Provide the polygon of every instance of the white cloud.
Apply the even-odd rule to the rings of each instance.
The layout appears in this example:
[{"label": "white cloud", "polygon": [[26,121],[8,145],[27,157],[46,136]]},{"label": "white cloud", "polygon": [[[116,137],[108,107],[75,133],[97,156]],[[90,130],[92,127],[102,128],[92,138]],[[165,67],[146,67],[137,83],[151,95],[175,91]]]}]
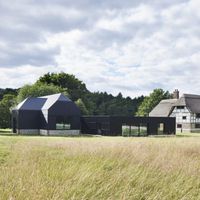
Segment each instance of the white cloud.
[{"label": "white cloud", "polygon": [[88,88],[93,91],[106,91],[115,94],[121,92],[125,95],[133,96],[144,94],[148,94],[153,88],[160,87],[167,90],[172,90],[178,87],[182,92],[193,93],[200,93],[200,81],[199,83],[200,69],[199,61],[200,53],[200,26],[199,28],[200,15],[198,9],[200,6],[199,0],[181,0],[169,1],[165,0],[143,1],[135,1],[127,0],[126,2],[118,0],[109,1],[103,0],[98,2],[89,0],[85,1],[64,1],[60,0],[54,1],[47,1],[41,0],[40,3],[35,4],[30,1],[20,1],[23,3],[12,6],[8,1],[0,3],[0,18],[7,22],[0,26],[0,66],[1,78],[0,87],[18,87],[30,82],[32,83],[41,75],[50,71],[64,71],[75,75],[86,83]]},{"label": "white cloud", "polygon": [[[25,84],[33,84],[39,77],[45,73],[46,73],[46,68],[41,68],[35,67],[28,65],[22,65],[24,66],[17,67],[13,69],[14,68],[2,68],[0,69],[1,73],[1,87],[4,88],[18,88],[24,85]],[[55,70],[54,67],[50,66],[48,66],[48,71],[52,72]]]}]

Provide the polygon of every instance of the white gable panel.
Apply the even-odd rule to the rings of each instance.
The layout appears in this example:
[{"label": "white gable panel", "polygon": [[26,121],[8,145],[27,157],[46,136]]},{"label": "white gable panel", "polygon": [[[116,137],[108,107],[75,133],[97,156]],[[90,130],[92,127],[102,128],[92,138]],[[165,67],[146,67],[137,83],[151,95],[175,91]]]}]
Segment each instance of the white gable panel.
[{"label": "white gable panel", "polygon": [[54,95],[48,96],[46,97],[47,99],[45,103],[42,108],[42,110],[48,110],[58,99],[60,95],[61,94],[56,94]]},{"label": "white gable panel", "polygon": [[64,94],[58,93],[60,94],[56,94],[42,97],[40,98],[47,98],[46,102],[45,103],[42,108],[42,110],[47,110],[55,103],[57,102],[55,101],[67,101],[71,102],[71,100],[63,95]]}]

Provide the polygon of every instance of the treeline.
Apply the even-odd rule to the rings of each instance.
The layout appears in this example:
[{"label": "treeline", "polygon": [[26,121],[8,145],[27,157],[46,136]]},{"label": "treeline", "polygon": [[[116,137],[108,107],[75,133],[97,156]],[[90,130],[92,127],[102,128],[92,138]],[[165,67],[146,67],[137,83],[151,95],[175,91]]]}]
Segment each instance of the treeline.
[{"label": "treeline", "polygon": [[148,97],[141,96],[136,98],[132,98],[128,97],[124,98],[120,92],[116,97],[106,92],[90,92],[87,88],[85,84],[74,76],[63,72],[61,73],[48,73],[38,79],[35,84],[31,85],[26,85],[21,88],[17,89],[13,89],[9,88],[5,89],[0,89],[0,128],[6,128],[11,126],[10,121],[10,113],[11,109],[26,98],[29,97],[35,97],[48,95],[62,92],[75,102],[79,107],[83,115],[113,115],[130,116],[137,115],[144,116],[148,115],[149,110],[153,108],[161,99],[166,98],[170,98],[169,92],[165,92],[161,89],[154,90],[152,94]]},{"label": "treeline", "polygon": [[106,92],[90,92],[87,88],[85,84],[73,75],[68,74],[61,72],[63,73],[48,73],[43,76],[39,78],[35,85],[39,84],[52,85],[61,89],[59,90],[64,93],[78,105],[81,110],[83,115],[134,115],[136,112],[139,105],[140,105],[144,98],[143,96],[137,98],[131,99],[130,97],[124,98],[120,92],[116,97]]}]

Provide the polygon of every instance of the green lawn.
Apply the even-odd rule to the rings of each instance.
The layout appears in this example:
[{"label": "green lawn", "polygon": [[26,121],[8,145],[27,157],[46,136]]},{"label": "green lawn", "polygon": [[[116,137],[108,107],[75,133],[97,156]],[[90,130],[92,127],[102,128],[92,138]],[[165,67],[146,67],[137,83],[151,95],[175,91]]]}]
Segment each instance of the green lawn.
[{"label": "green lawn", "polygon": [[166,137],[160,138],[149,137],[145,138],[101,137],[51,137],[29,136],[14,136],[8,131],[2,130],[0,134],[0,199],[5,200],[40,200],[53,199],[58,200],[67,199],[90,199],[94,200],[103,199],[151,199],[174,200],[178,199],[193,200],[200,199],[200,135],[196,134],[179,134],[175,137]]}]

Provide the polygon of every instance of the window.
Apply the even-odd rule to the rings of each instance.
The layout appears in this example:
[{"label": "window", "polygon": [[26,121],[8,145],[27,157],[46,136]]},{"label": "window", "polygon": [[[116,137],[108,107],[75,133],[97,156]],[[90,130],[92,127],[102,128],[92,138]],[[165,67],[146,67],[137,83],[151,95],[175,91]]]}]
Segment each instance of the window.
[{"label": "window", "polygon": [[122,136],[147,136],[147,124],[135,124],[129,125],[123,124],[122,127]]},{"label": "window", "polygon": [[140,124],[140,130],[139,128],[140,132],[139,134],[140,136],[144,136],[148,135],[148,125],[146,124]]},{"label": "window", "polygon": [[200,113],[197,113],[196,116],[196,118],[200,118]]},{"label": "window", "polygon": [[131,128],[129,125],[123,124],[122,127],[122,136],[130,136]]},{"label": "window", "polygon": [[71,129],[71,125],[70,124],[60,123],[56,123],[56,130],[70,130]]},{"label": "window", "polygon": [[182,124],[177,124],[177,128],[182,128]]},{"label": "window", "polygon": [[177,109],[184,109],[184,106],[177,106]]},{"label": "window", "polygon": [[56,119],[56,130],[70,130],[71,128],[70,119],[66,117],[62,116],[57,116]]},{"label": "window", "polygon": [[200,128],[200,124],[195,124],[195,128]]},{"label": "window", "polygon": [[188,118],[185,116],[183,116],[182,119],[185,120]]},{"label": "window", "polygon": [[138,125],[131,125],[131,136],[139,136],[140,132],[139,127]]},{"label": "window", "polygon": [[164,132],[164,123],[159,123],[158,126],[158,134],[163,134]]}]

